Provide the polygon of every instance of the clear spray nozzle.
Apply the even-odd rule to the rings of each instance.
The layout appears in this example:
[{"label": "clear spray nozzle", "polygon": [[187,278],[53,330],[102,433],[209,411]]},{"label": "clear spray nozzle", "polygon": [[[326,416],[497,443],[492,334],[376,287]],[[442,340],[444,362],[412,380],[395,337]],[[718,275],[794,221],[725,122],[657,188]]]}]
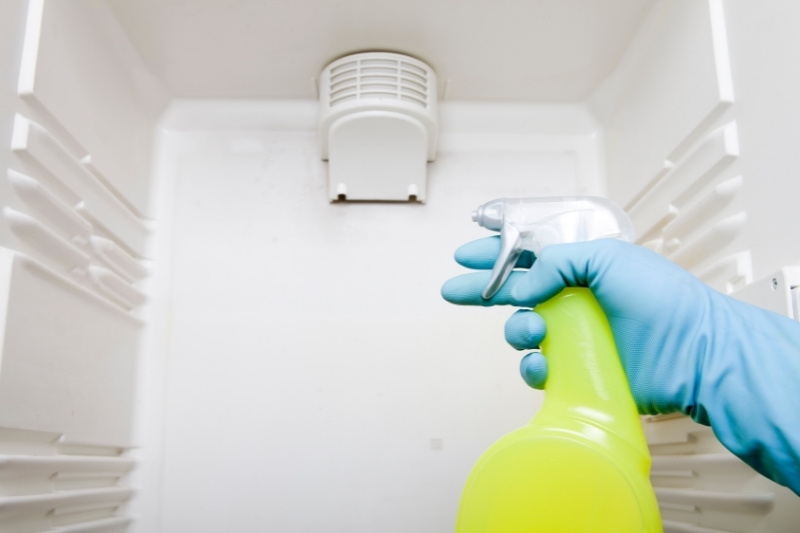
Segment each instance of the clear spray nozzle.
[{"label": "clear spray nozzle", "polygon": [[494,266],[490,280],[483,292],[482,297],[488,300],[496,293],[509,276],[522,252],[528,250],[538,255],[545,246],[552,244],[581,242],[605,238],[615,238],[632,242],[634,238],[633,224],[623,210],[607,199],[596,197],[548,197],[540,198],[495,199],[480,206],[472,213],[472,219],[481,226],[501,233],[501,252]]}]

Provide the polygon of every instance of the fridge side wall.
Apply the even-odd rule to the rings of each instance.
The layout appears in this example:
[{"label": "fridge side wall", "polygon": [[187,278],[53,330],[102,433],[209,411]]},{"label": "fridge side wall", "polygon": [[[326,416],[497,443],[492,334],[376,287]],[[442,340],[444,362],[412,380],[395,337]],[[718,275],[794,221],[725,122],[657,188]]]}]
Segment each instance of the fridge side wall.
[{"label": "fridge side wall", "polygon": [[[788,2],[753,3],[737,0],[663,2],[651,13],[616,72],[593,94],[592,107],[605,124],[609,196],[627,209],[635,223],[639,243],[654,249],[683,266],[721,292],[796,318],[790,286],[798,283],[793,267],[800,263],[800,246],[792,231],[800,182],[796,175],[796,148],[800,143],[800,106],[794,96],[800,88],[800,49],[795,31],[800,8]],[[796,494],[763,478],[723,448],[710,429],[683,417],[648,417],[645,427],[653,458],[653,477],[666,531],[683,531],[698,527],[731,532],[770,532],[795,530],[798,517]]]},{"label": "fridge side wall", "polygon": [[591,104],[604,125],[607,147],[609,197],[627,209],[635,223],[640,243],[651,246],[722,291],[727,293],[800,261],[800,252],[790,229],[799,182],[795,176],[793,151],[800,135],[797,100],[791,96],[800,84],[800,77],[792,66],[799,53],[793,23],[798,15],[795,4],[776,1],[756,6],[744,1],[709,0],[701,2],[674,1],[660,3],[643,26],[617,70],[593,95]]},{"label": "fridge side wall", "polygon": [[141,308],[146,299],[141,284],[148,274],[150,168],[153,125],[168,97],[139,61],[111,13],[99,2],[56,2],[11,0],[0,5],[2,60],[0,95],[0,195],[3,201],[0,222],[0,354],[0,453],[2,457],[0,530],[43,531],[68,525],[121,531],[131,520],[124,508],[134,493],[126,479],[135,464],[127,454],[134,442],[133,419],[137,398],[136,377],[144,323]]}]

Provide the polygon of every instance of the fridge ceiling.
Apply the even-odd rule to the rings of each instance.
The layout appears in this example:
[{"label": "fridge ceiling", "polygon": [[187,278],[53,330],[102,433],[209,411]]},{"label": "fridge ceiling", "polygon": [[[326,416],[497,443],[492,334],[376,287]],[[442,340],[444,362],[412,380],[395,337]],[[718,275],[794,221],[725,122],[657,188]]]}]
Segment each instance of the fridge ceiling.
[{"label": "fridge ceiling", "polygon": [[358,51],[375,50],[395,51],[422,58],[436,70],[445,99],[508,100],[563,102],[581,101],[615,67],[635,29],[655,0],[450,0],[146,0],[106,0],[150,68],[164,81],[174,96],[192,98],[316,98],[316,79],[324,66],[337,57]]}]

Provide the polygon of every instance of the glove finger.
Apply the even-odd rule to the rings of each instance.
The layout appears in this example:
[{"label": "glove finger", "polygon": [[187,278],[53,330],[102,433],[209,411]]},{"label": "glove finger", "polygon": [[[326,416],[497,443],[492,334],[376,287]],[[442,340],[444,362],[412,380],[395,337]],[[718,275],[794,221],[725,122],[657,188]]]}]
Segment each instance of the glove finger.
[{"label": "glove finger", "polygon": [[[491,270],[493,267],[499,255],[501,247],[501,240],[499,236],[491,236],[466,243],[457,249],[455,253],[455,261],[468,268],[483,270]],[[528,268],[533,264],[534,256],[531,252],[526,251],[520,256],[516,266],[519,268]]]},{"label": "glove finger", "polygon": [[545,336],[546,328],[545,323],[541,316],[530,310],[522,309],[514,313],[507,321],[505,325],[505,337],[507,342],[514,348],[518,350],[522,350],[538,348]]},{"label": "glove finger", "polygon": [[522,305],[532,307],[550,299],[566,287],[579,286],[587,286],[590,254],[587,246],[594,243],[579,243],[573,244],[550,245],[544,248],[535,262],[522,279],[515,283],[511,297]]},{"label": "glove finger", "polygon": [[541,352],[535,351],[523,357],[520,363],[520,372],[523,379],[530,387],[540,390],[544,388],[547,378],[548,371],[546,358]]},{"label": "glove finger", "polygon": [[493,306],[498,305],[518,305],[517,301],[511,297],[511,291],[516,282],[522,278],[525,273],[521,271],[511,273],[508,279],[496,294],[489,300],[484,299],[481,295],[490,278],[490,272],[477,272],[460,275],[450,279],[441,287],[441,295],[448,302],[461,305]]}]

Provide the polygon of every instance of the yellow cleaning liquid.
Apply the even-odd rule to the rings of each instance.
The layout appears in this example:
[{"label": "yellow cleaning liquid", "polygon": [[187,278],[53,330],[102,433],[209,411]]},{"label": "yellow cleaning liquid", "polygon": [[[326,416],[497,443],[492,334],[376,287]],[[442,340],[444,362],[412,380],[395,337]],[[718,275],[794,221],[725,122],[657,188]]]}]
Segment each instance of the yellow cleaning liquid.
[{"label": "yellow cleaning liquid", "polygon": [[536,308],[547,324],[547,334],[541,348],[548,361],[548,376],[543,407],[528,425],[503,437],[483,454],[471,472],[462,496],[456,528],[457,533],[659,533],[662,529],[659,511],[649,478],[650,458],[642,428],[606,317],[589,289],[571,288]]}]

